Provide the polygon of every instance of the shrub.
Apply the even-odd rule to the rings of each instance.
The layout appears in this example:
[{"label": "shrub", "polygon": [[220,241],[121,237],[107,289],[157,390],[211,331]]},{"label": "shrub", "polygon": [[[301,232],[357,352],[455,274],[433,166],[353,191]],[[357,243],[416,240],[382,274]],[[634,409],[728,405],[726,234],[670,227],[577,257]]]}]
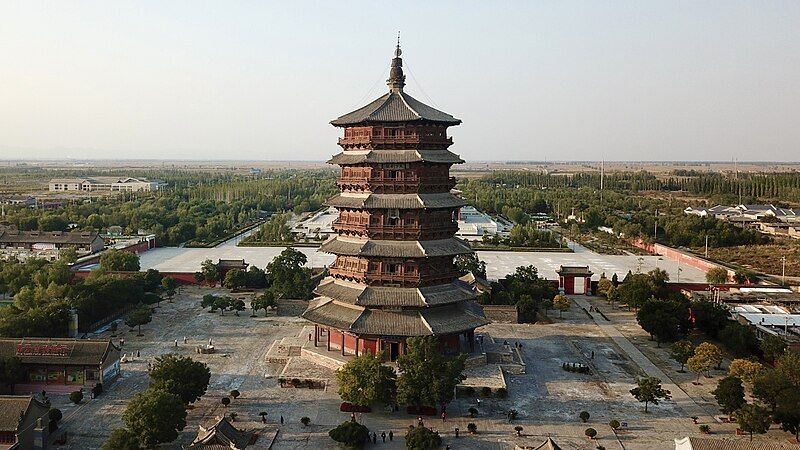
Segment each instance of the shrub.
[{"label": "shrub", "polygon": [[496,396],[499,398],[504,399],[508,397],[508,392],[506,388],[500,387],[502,388],[498,388],[496,392]]},{"label": "shrub", "polygon": [[468,422],[467,428],[470,433],[473,434],[477,433],[477,426],[475,423],[471,422],[469,424]]},{"label": "shrub", "polygon": [[492,391],[490,387],[485,386],[481,388],[481,395],[485,397],[491,397],[492,395]]},{"label": "shrub", "polygon": [[231,399],[228,397],[222,397],[221,399],[221,403],[226,407],[231,403]]},{"label": "shrub", "polygon": [[238,390],[234,389],[235,390],[231,390],[229,394],[230,394],[230,398],[231,397],[234,399],[238,398],[241,394]]},{"label": "shrub", "polygon": [[350,421],[346,421],[328,432],[329,436],[335,441],[343,444],[349,448],[362,448],[364,444],[369,438],[369,431],[367,427],[359,423]]},{"label": "shrub", "polygon": [[82,392],[80,391],[73,391],[73,392],[69,394],[69,400],[75,404],[79,404],[82,400],[84,396]]},{"label": "shrub", "polygon": [[474,418],[478,413],[478,410],[474,407],[470,407],[468,410],[470,417]]},{"label": "shrub", "polygon": [[582,411],[579,413],[579,417],[583,423],[586,423],[588,420],[590,416],[590,414],[586,411]]},{"label": "shrub", "polygon": [[585,431],[585,435],[590,439],[592,439],[597,435],[597,431],[593,428],[587,428]]},{"label": "shrub", "polygon": [[609,426],[614,430],[617,430],[621,425],[619,421],[615,419],[613,419],[609,422]]},{"label": "shrub", "polygon": [[300,421],[304,426],[308,426],[310,424],[311,420],[309,417],[303,416]]},{"label": "shrub", "polygon": [[439,434],[423,426],[410,426],[405,436],[406,448],[418,450],[431,450],[439,448],[441,444],[441,438]]},{"label": "shrub", "polygon": [[703,424],[699,426],[699,431],[704,434],[709,434],[710,432],[710,426],[706,424]]}]

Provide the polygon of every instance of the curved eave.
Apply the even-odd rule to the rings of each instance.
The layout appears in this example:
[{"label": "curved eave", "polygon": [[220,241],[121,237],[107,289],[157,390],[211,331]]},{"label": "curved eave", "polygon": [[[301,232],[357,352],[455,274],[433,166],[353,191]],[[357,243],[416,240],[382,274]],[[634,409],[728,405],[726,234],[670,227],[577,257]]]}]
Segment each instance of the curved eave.
[{"label": "curved eave", "polygon": [[465,162],[459,156],[447,150],[358,150],[354,151],[350,150],[346,150],[335,155],[326,162],[330,164],[345,165],[369,163],[407,163],[422,162],[444,164],[459,164]]},{"label": "curved eave", "polygon": [[364,307],[416,307],[421,308],[446,305],[474,299],[476,294],[470,285],[460,280],[456,280],[451,283],[440,285],[411,288],[376,286],[368,286],[328,277],[315,288],[314,293],[322,297],[334,299],[341,302]]},{"label": "curved eave", "polygon": [[326,241],[320,246],[319,250],[324,252],[347,256],[368,256],[392,258],[419,258],[449,256],[473,253],[471,247],[464,241],[455,237],[445,239],[422,241],[400,241],[365,239],[351,239],[339,236],[334,236]]},{"label": "curved eave", "polygon": [[371,209],[384,209],[388,208],[407,209],[433,209],[456,208],[469,204],[463,199],[451,193],[419,194],[357,194],[341,193],[332,197],[325,202],[325,205],[340,208]]},{"label": "curved eave", "polygon": [[362,107],[331,121],[331,125],[339,127],[353,126],[361,124],[390,123],[427,122],[451,126],[460,125],[462,121],[444,112],[429,106],[415,99],[406,93],[400,91],[387,93],[366,105]]}]

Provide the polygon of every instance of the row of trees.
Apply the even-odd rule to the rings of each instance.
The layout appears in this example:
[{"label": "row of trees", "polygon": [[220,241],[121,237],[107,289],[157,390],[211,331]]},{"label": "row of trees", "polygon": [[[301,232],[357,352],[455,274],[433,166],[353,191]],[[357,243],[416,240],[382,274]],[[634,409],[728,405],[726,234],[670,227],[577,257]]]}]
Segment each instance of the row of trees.
[{"label": "row of trees", "polygon": [[[13,303],[0,310],[0,336],[11,337],[57,337],[66,336],[71,310],[75,310],[82,325],[88,325],[126,308],[142,303],[155,303],[161,301],[161,295],[172,296],[175,292],[175,280],[164,277],[156,270],[122,276],[108,273],[119,268],[114,261],[118,261],[117,256],[122,256],[125,264],[139,265],[135,254],[110,252],[108,257],[101,260],[100,268],[94,271],[85,279],[73,279],[73,274],[65,263],[31,259],[24,262],[8,261],[0,262],[0,290],[13,296]],[[126,270],[133,267],[121,267]]]},{"label": "row of trees", "polygon": [[194,275],[197,281],[215,283],[221,280],[224,287],[233,290],[245,287],[250,288],[267,288],[275,298],[306,299],[312,298],[313,284],[311,280],[311,269],[305,267],[307,259],[305,254],[292,248],[286,248],[263,269],[251,265],[246,272],[235,268],[228,271],[222,280],[219,266],[208,259],[201,264],[201,270]]},{"label": "row of trees", "polygon": [[113,431],[110,438],[102,448],[108,450],[137,450],[143,447],[150,448],[174,441],[186,425],[187,407],[202,397],[206,392],[210,379],[210,371],[205,363],[194,361],[190,358],[171,355],[158,357],[150,373],[150,385],[144,392],[137,394],[131,398],[125,411],[122,416],[124,427]]},{"label": "row of trees", "polygon": [[159,241],[167,245],[178,245],[182,243],[204,245],[225,237],[234,231],[257,220],[261,211],[310,211],[318,209],[327,197],[335,193],[334,172],[328,171],[307,171],[284,171],[268,174],[256,179],[237,175],[214,175],[203,173],[164,172],[165,178],[171,184],[171,188],[147,194],[126,194],[94,199],[90,202],[72,203],[56,210],[21,208],[9,208],[4,219],[5,224],[14,225],[21,230],[65,231],[74,225],[80,230],[101,231],[111,226],[121,226],[127,234],[136,234],[140,229],[157,235]]}]

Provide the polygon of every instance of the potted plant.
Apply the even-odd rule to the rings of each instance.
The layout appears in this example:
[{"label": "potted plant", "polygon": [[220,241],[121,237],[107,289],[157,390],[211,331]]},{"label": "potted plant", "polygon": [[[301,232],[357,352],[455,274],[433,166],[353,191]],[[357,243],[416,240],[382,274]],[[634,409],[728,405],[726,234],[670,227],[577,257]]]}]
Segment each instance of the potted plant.
[{"label": "potted plant", "polygon": [[470,434],[474,434],[473,435],[477,433],[477,426],[475,423],[471,422],[469,424],[468,422],[467,428]]},{"label": "potted plant", "polygon": [[231,401],[229,397],[228,397],[223,397],[221,398],[221,402],[225,408],[226,407],[231,403]]},{"label": "potted plant", "polygon": [[588,428],[585,430],[585,434],[591,441],[597,435],[597,431],[593,428]]},{"label": "potted plant", "polygon": [[581,411],[579,414],[579,416],[580,420],[584,423],[586,423],[590,417],[590,414],[586,411]]}]

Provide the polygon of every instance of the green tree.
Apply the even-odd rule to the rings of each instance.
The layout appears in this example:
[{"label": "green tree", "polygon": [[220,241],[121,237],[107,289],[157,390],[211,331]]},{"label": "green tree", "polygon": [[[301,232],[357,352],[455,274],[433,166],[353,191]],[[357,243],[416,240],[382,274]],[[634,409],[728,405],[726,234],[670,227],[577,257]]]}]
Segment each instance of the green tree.
[{"label": "green tree", "polygon": [[136,309],[130,312],[125,319],[125,323],[129,328],[133,329],[138,327],[138,331],[137,335],[142,336],[141,330],[141,326],[148,323],[152,322],[152,310],[148,307],[144,306]]},{"label": "green tree", "polygon": [[476,253],[470,253],[463,255],[459,255],[454,258],[454,264],[461,274],[464,275],[470,273],[477,277],[486,278],[486,262],[479,260]]},{"label": "green tree", "polygon": [[312,297],[312,285],[310,277],[310,270],[304,267],[307,261],[307,257],[303,253],[292,248],[286,248],[271,262],[267,265],[266,272],[270,288],[274,293],[277,298],[300,299],[308,299]]},{"label": "green tree", "polygon": [[82,392],[80,391],[74,391],[69,394],[69,400],[75,404],[79,404],[82,400],[84,396]]},{"label": "green tree", "polygon": [[251,307],[254,313],[259,310],[263,309],[265,312],[266,317],[269,308],[273,308],[277,307],[277,301],[273,292],[268,290],[262,294],[251,301]]},{"label": "green tree", "polygon": [[624,279],[623,283],[618,286],[617,291],[619,295],[619,300],[630,308],[639,308],[649,299],[657,295],[659,290],[659,287],[654,279],[649,274],[631,274]]},{"label": "green tree", "polygon": [[163,277],[161,281],[161,286],[164,292],[168,298],[170,303],[176,292],[177,286],[177,282],[174,278],[170,277]]},{"label": "green tree", "polygon": [[406,449],[413,450],[433,450],[439,448],[441,445],[441,438],[438,433],[435,433],[429,429],[421,425],[410,426],[405,436],[406,445]]},{"label": "green tree", "polygon": [[109,249],[102,253],[100,257],[100,268],[107,271],[132,271],[137,272],[140,270],[139,257],[134,253],[116,249]]},{"label": "green tree", "polygon": [[161,389],[179,396],[186,405],[196,402],[206,392],[210,379],[210,370],[205,363],[193,360],[190,358],[170,354],[157,357],[150,374],[153,388]]},{"label": "green tree", "polygon": [[779,336],[770,334],[766,334],[759,343],[759,346],[765,358],[771,361],[774,361],[783,355],[785,351],[786,345],[783,339]]},{"label": "green tree", "polygon": [[465,353],[449,358],[444,356],[438,346],[438,340],[431,336],[409,338],[406,342],[406,353],[398,358],[398,365],[400,372],[397,382],[397,400],[402,403],[411,404],[420,407],[424,405],[431,406],[438,404],[446,404],[453,398],[455,386],[465,378],[462,374],[466,358]]},{"label": "green tree", "polygon": [[201,268],[200,272],[204,281],[214,283],[220,280],[220,272],[218,266],[209,259],[205,259],[201,264]]},{"label": "green tree", "polygon": [[795,387],[800,388],[800,352],[794,351],[788,351],[776,361],[775,366],[776,371]]},{"label": "green tree", "polygon": [[570,310],[572,304],[571,300],[567,296],[559,294],[553,298],[553,307],[559,311],[559,317],[561,318],[564,311]]},{"label": "green tree", "polygon": [[720,267],[713,267],[706,272],[705,277],[707,282],[713,284],[723,284],[727,282],[728,278],[728,273],[727,269]]},{"label": "green tree", "polygon": [[537,319],[538,308],[535,301],[528,295],[524,295],[517,301],[516,305],[518,314],[518,319],[520,323],[535,323]]},{"label": "green tree", "polygon": [[226,272],[225,278],[223,282],[223,286],[228,289],[235,290],[241,287],[244,287],[247,283],[247,276],[246,272],[240,269],[234,268]]},{"label": "green tree", "polygon": [[136,436],[125,428],[116,428],[111,434],[108,440],[102,445],[101,450],[140,450],[141,446],[140,442],[137,436]]},{"label": "green tree", "polygon": [[73,247],[67,247],[59,250],[58,257],[59,255],[59,260],[63,262],[68,264],[72,264],[76,262],[78,258],[77,250]]},{"label": "green tree", "polygon": [[148,388],[144,392],[134,395],[129,402],[127,407],[122,416],[123,421],[130,432],[135,437],[146,447],[151,448],[163,443],[172,442],[179,436],[179,432],[185,428],[187,415],[184,403],[179,396],[159,388]]},{"label": "green tree", "polygon": [[613,288],[614,286],[608,278],[602,277],[598,282],[597,289],[597,294],[607,298],[609,290]]},{"label": "green tree", "polygon": [[719,381],[716,389],[710,393],[712,393],[720,406],[723,413],[730,414],[742,407],[746,402],[744,397],[745,393],[741,379],[733,376],[727,376]]},{"label": "green tree", "polygon": [[642,304],[637,314],[637,321],[642,328],[655,338],[659,344],[664,341],[674,341],[685,330],[684,328],[688,322],[689,313],[688,306],[685,302],[677,300],[659,300],[651,298]]},{"label": "green tree", "polygon": [[368,440],[369,438],[369,431],[367,427],[357,422],[351,421],[347,421],[342,423],[335,428],[329,431],[329,436],[335,441],[345,445],[348,448],[357,449],[361,449]]},{"label": "green tree", "polygon": [[19,358],[14,356],[8,357],[0,357],[0,393],[10,391],[13,385],[23,380],[25,374],[25,370]]},{"label": "green tree", "polygon": [[662,388],[661,384],[661,380],[655,377],[636,378],[637,387],[629,391],[639,402],[645,403],[645,412],[648,412],[648,404],[651,403],[658,406],[660,399],[671,399],[670,391]]},{"label": "green tree", "polygon": [[708,301],[696,301],[691,304],[692,312],[695,318],[695,327],[710,337],[715,338],[718,334],[728,323],[729,312],[725,306]]},{"label": "green tree", "polygon": [[729,322],[719,334],[719,338],[732,353],[739,356],[749,356],[755,354],[759,349],[758,339],[750,327],[736,322]]},{"label": "green tree", "polygon": [[670,357],[681,365],[680,372],[684,372],[684,367],[690,357],[694,355],[695,348],[691,340],[686,339],[677,342],[673,344],[670,350]]},{"label": "green tree", "polygon": [[770,410],[774,413],[780,400],[786,396],[793,388],[792,384],[781,374],[773,369],[765,369],[755,379],[753,385],[753,396],[758,399],[766,405],[770,407]]},{"label": "green tree", "polygon": [[391,401],[396,375],[393,368],[381,364],[381,356],[373,356],[367,352],[352,359],[336,372],[336,379],[339,386],[338,392],[343,401],[362,406],[368,406],[376,402],[381,402],[387,404]]},{"label": "green tree", "polygon": [[766,433],[770,426],[772,419],[766,409],[760,406],[753,404],[746,404],[734,413],[740,428],[745,432],[749,433],[751,442],[754,433],[761,434]]}]

